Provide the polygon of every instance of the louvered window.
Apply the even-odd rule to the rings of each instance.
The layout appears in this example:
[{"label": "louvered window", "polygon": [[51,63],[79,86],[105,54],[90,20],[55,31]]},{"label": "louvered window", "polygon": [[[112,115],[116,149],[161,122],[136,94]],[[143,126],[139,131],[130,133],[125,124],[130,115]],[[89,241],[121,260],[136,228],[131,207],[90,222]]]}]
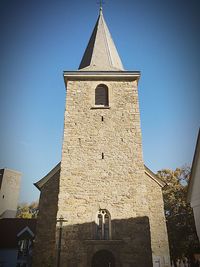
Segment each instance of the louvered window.
[{"label": "louvered window", "polygon": [[95,90],[95,105],[107,106],[109,105],[108,96],[108,87],[106,85],[102,84],[101,84],[97,86]]}]

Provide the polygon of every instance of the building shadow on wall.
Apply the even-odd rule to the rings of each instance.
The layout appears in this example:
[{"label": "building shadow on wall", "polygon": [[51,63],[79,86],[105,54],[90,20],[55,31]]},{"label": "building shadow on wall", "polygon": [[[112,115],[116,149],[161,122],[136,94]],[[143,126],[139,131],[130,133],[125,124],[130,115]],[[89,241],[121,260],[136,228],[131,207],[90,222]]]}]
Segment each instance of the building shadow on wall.
[{"label": "building shadow on wall", "polygon": [[[53,179],[50,179],[41,185],[41,191],[39,209],[41,211],[38,215],[35,244],[33,251],[33,267],[53,267],[58,266],[58,255],[60,255],[60,267],[146,267],[152,267],[152,256],[150,230],[149,220],[147,216],[133,218],[113,219],[109,218],[109,223],[106,227],[106,212],[104,215],[102,209],[98,215],[104,216],[104,224],[105,228],[98,229],[100,222],[87,222],[80,224],[75,224],[71,225],[67,222],[63,224],[60,250],[58,249],[59,245],[59,236],[60,230],[57,223],[57,230],[56,227],[57,206],[58,200],[60,170],[54,174]],[[106,228],[108,225],[109,229]]]},{"label": "building shadow on wall", "polygon": [[100,239],[98,231],[99,226],[94,222],[90,222],[81,224],[67,225],[63,225],[62,230],[62,236],[60,246],[60,250],[58,249],[59,245],[59,229],[57,229],[57,235],[56,258],[60,257],[60,266],[75,267],[119,267],[123,266],[130,267],[152,267],[152,257],[151,242],[149,220],[145,215],[144,217],[139,217],[133,218],[112,220],[110,226],[110,237],[103,236],[107,239]]}]

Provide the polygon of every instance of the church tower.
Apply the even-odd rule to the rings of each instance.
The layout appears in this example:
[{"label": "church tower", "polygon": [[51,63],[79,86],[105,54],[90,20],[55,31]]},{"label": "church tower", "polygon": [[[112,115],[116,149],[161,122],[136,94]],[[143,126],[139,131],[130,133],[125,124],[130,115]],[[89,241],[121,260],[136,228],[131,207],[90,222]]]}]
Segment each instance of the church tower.
[{"label": "church tower", "polygon": [[[140,71],[125,71],[118,53],[103,16],[101,8],[100,13],[79,67],[78,71],[64,71],[64,78],[67,92],[62,153],[62,161],[50,173],[35,184],[41,191],[38,222],[34,256],[35,266],[54,266],[69,267],[133,267],[170,266],[167,234],[163,207],[162,190],[164,183],[157,178],[144,164],[143,159],[139,108],[138,103],[138,84],[140,76]],[[60,229],[60,218],[64,219]]]}]

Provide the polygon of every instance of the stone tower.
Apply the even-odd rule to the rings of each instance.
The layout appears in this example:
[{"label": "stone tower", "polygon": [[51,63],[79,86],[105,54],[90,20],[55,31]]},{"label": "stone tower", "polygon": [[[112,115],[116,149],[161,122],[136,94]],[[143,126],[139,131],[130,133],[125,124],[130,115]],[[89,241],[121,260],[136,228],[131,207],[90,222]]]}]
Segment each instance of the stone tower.
[{"label": "stone tower", "polygon": [[[163,184],[143,163],[140,118],[138,103],[138,83],[141,73],[137,71],[125,71],[100,9],[100,13],[79,67],[79,71],[64,71],[64,78],[67,91],[63,142],[61,163],[35,185],[41,190],[37,235],[35,247],[35,266],[54,266],[56,258],[57,264],[63,267],[107,267],[131,267],[170,266],[169,259],[168,243],[163,206],[162,191]],[[61,217],[65,218],[61,233],[57,219]]]},{"label": "stone tower", "polygon": [[20,186],[21,178],[22,174],[20,172],[13,170],[5,168],[4,169],[0,169],[0,219],[3,218],[15,218],[17,211],[17,207],[19,198]]}]

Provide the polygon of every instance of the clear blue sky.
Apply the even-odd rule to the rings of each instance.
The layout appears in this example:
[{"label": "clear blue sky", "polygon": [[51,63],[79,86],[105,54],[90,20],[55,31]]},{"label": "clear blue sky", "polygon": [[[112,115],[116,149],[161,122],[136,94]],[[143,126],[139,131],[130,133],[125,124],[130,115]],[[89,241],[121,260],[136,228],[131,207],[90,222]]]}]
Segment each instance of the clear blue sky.
[{"label": "clear blue sky", "polygon": [[[1,0],[0,5],[0,101],[0,168],[6,167],[23,172],[20,200],[30,202],[38,198],[39,192],[33,185],[61,160],[61,155],[65,98],[65,88],[63,80],[63,70],[77,70],[98,15],[98,5],[96,0],[77,1],[57,0],[53,1]],[[154,171],[164,168],[176,168],[191,163],[193,156],[198,129],[200,125],[200,7],[200,0],[123,0],[106,0],[104,7],[104,16],[126,70],[140,70],[139,94],[143,143],[143,151],[145,164]]]}]

